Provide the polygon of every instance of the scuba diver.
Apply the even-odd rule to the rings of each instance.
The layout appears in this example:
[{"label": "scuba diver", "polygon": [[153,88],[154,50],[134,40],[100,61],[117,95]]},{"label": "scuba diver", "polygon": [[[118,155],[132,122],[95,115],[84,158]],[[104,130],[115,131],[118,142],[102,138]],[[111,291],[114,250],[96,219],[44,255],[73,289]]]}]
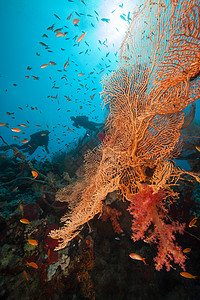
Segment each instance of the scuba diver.
[{"label": "scuba diver", "polygon": [[72,125],[76,127],[77,128],[83,127],[84,128],[87,130],[95,131],[100,129],[100,128],[104,126],[104,124],[102,123],[98,123],[90,121],[89,121],[87,116],[76,116],[78,117],[71,116],[70,119],[75,122]]},{"label": "scuba diver", "polygon": [[49,137],[49,133],[51,133],[47,130],[43,130],[45,131],[40,131],[30,135],[30,141],[23,145],[13,144],[5,146],[0,147],[0,151],[5,151],[10,149],[14,147],[28,153],[30,155],[32,155],[36,150],[39,146],[44,146],[48,154],[49,152],[48,147]]}]

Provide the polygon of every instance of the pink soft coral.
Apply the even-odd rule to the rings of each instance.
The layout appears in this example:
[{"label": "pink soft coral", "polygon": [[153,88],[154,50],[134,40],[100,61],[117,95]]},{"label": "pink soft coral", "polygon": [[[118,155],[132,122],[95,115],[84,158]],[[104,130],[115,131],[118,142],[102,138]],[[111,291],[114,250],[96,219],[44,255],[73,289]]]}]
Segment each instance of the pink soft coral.
[{"label": "pink soft coral", "polygon": [[[131,202],[128,210],[134,217],[132,225],[132,232],[133,230],[132,239],[135,241],[145,238],[147,242],[153,242],[158,243],[158,252],[157,256],[154,260],[156,264],[156,269],[159,270],[165,265],[168,272],[170,269],[170,263],[173,259],[176,264],[179,264],[184,270],[184,263],[186,259],[181,250],[181,247],[175,243],[175,233],[178,232],[183,234],[185,226],[185,224],[179,224],[179,222],[166,223],[168,220],[167,214],[169,210],[165,207],[163,199],[167,197],[165,193],[161,188],[157,193],[153,193],[153,189],[146,184],[142,184],[140,190],[128,200]],[[144,236],[149,227],[153,222],[154,228],[152,232],[148,231],[148,237]]]}]

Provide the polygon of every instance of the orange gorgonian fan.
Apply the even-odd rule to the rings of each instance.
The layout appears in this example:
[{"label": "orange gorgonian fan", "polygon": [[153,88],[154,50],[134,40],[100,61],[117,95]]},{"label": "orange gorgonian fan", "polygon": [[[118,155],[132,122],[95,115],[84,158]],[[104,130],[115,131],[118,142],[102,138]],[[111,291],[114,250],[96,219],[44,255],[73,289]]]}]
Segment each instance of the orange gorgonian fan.
[{"label": "orange gorgonian fan", "polygon": [[[69,202],[70,211],[60,220],[65,224],[58,230],[52,231],[51,235],[58,235],[60,243],[57,250],[66,246],[69,241],[75,237],[85,223],[90,220],[98,213],[102,213],[103,201],[109,193],[117,190],[122,195],[123,199],[130,202],[129,212],[133,215],[132,236],[133,240],[143,239],[150,225],[154,224],[154,232],[149,236],[149,240],[158,244],[158,255],[155,259],[157,269],[160,270],[165,264],[168,271],[173,260],[184,268],[185,257],[181,253],[181,249],[175,242],[175,232],[183,233],[184,225],[169,221],[167,207],[168,199],[175,200],[178,196],[172,189],[184,172],[174,166],[172,159],[181,151],[180,136],[184,121],[183,109],[199,97],[199,88],[200,78],[198,74],[200,70],[200,51],[199,0],[185,1],[181,0],[173,1],[159,1],[145,1],[133,15],[132,21],[128,29],[120,49],[120,63],[117,69],[102,79],[103,89],[102,94],[105,105],[109,106],[109,113],[105,127],[106,139],[96,148],[85,156],[84,171],[81,177],[57,193],[57,200]],[[144,201],[146,195],[148,195],[148,204]],[[190,174],[195,177],[199,181],[198,175]]]}]

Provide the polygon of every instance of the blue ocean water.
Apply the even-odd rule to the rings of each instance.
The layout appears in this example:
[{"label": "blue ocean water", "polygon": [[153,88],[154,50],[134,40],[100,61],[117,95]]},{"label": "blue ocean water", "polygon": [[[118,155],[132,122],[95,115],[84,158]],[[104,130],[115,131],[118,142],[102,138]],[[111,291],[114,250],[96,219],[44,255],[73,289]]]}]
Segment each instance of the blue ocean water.
[{"label": "blue ocean water", "polygon": [[[8,144],[17,143],[25,139],[29,139],[30,135],[38,131],[48,129],[50,133],[50,141],[49,145],[50,153],[63,150],[85,133],[85,129],[73,129],[70,116],[85,115],[92,121],[103,122],[106,114],[106,109],[102,110],[100,94],[101,90],[101,78],[115,69],[118,61],[118,50],[129,24],[130,13],[136,8],[137,1],[108,1],[104,0],[82,1],[77,0],[71,1],[64,0],[54,1],[20,1],[10,0],[0,2],[0,16],[2,31],[1,36],[0,59],[0,123],[8,123],[8,128],[0,126],[0,133]],[[13,134],[11,128],[19,127],[20,124],[26,124],[29,128],[21,128],[22,132]],[[54,31],[58,29],[67,35],[63,37],[57,37]],[[43,154],[39,148],[32,156],[41,158]],[[45,69],[40,66],[52,60],[57,65],[48,65]],[[77,40],[85,31],[86,33],[82,41],[77,44]],[[74,19],[80,20],[77,25],[72,24]],[[64,64],[69,60],[68,66],[64,70]],[[46,30],[53,25],[53,30]],[[31,76],[39,77],[38,81]],[[20,137],[13,139],[13,135]],[[46,46],[39,44],[43,42]],[[82,76],[77,75],[84,72]]]}]

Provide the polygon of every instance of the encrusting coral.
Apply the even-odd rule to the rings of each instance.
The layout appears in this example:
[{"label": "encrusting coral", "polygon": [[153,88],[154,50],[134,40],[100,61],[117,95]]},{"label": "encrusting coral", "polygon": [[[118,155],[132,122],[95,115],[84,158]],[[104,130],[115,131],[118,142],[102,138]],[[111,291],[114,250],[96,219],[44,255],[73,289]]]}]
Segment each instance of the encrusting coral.
[{"label": "encrusting coral", "polygon": [[[109,114],[105,127],[105,133],[106,137],[102,143],[92,151],[89,151],[85,157],[84,172],[80,178],[57,193],[57,200],[68,202],[70,211],[60,221],[65,223],[60,229],[51,232],[52,236],[56,234],[59,238],[59,244],[57,250],[66,246],[69,241],[75,237],[85,223],[102,211],[103,203],[108,193],[118,190],[124,200],[130,201],[129,212],[133,215],[132,236],[133,240],[143,239],[148,228],[153,222],[154,230],[148,237],[149,241],[158,243],[158,255],[155,259],[157,271],[161,269],[165,264],[168,271],[172,260],[183,268],[185,259],[180,248],[175,242],[174,232],[183,233],[184,225],[169,221],[167,207],[179,196],[172,189],[184,172],[175,166],[172,159],[181,152],[180,136],[184,121],[184,115],[183,110],[191,103],[198,99],[200,79],[197,75],[200,70],[200,27],[198,26],[200,18],[199,0],[187,1],[183,0],[171,1],[159,1],[148,1],[142,4],[134,15],[120,49],[120,63],[118,68],[111,74],[103,78],[103,89],[102,94],[105,105],[109,105]],[[198,175],[189,174],[193,176],[199,181]]]}]

